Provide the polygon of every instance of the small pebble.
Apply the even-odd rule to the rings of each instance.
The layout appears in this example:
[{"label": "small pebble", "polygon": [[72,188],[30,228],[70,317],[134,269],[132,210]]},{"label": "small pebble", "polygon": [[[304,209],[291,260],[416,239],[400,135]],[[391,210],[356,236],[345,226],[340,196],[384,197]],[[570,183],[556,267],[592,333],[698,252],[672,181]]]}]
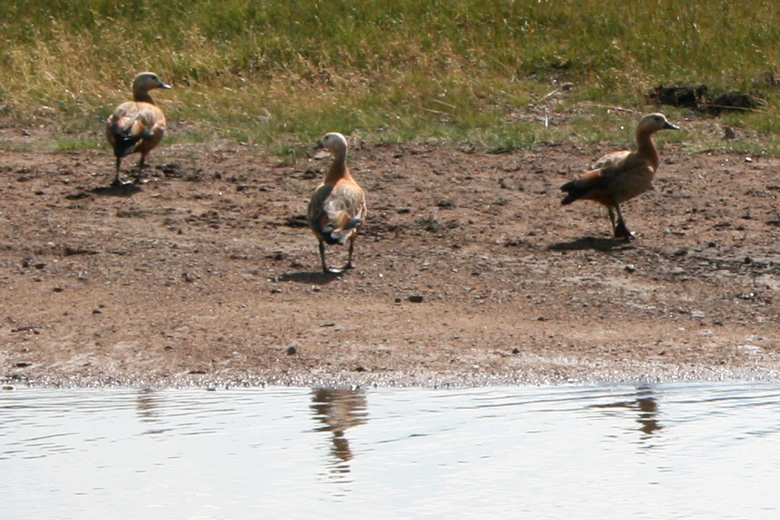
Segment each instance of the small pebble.
[{"label": "small pebble", "polygon": [[295,346],[291,346],[287,349],[286,353],[288,356],[297,354],[297,349]]},{"label": "small pebble", "polygon": [[424,297],[421,295],[410,295],[408,298],[409,301],[413,303],[421,303],[424,301]]}]

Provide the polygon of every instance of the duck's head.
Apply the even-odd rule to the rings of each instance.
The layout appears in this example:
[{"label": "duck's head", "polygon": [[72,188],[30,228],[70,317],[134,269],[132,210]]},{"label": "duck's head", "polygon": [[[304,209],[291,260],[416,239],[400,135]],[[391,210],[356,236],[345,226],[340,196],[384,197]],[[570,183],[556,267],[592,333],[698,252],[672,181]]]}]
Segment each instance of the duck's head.
[{"label": "duck's head", "polygon": [[166,89],[170,89],[171,86],[161,81],[157,74],[150,72],[142,72],[136,76],[133,82],[133,91],[146,91],[158,88]]},{"label": "duck's head", "polygon": [[324,148],[335,155],[346,154],[347,148],[347,140],[343,135],[337,132],[329,132],[323,136],[322,140],[314,147],[318,149]]},{"label": "duck's head", "polygon": [[640,121],[637,129],[637,133],[642,133],[649,134],[660,130],[667,129],[676,130],[680,128],[669,122],[663,114],[659,113],[653,113],[644,116]]}]

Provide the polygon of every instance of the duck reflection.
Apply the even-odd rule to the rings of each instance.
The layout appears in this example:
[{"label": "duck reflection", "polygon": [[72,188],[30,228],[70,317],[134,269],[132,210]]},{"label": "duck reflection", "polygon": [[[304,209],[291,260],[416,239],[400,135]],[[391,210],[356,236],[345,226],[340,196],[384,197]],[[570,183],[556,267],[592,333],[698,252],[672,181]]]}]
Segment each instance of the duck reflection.
[{"label": "duck reflection", "polygon": [[639,424],[639,429],[645,436],[650,437],[663,429],[663,425],[659,422],[658,417],[659,413],[658,404],[653,389],[649,387],[638,387],[636,397],[632,400],[628,400],[602,405],[596,405],[595,408],[608,409],[627,409],[638,412],[636,420]]},{"label": "duck reflection", "polygon": [[[136,411],[142,423],[162,423],[163,419],[161,417],[162,408],[164,404],[164,397],[160,392],[149,388],[141,388],[136,396]],[[168,429],[153,426],[150,424],[144,434],[149,434],[153,435],[165,433]]]},{"label": "duck reflection", "polygon": [[158,420],[161,398],[158,392],[149,388],[141,388],[136,397],[136,409],[139,416],[143,422],[154,422]]},{"label": "duck reflection", "polygon": [[349,472],[349,466],[343,463],[350,461],[353,457],[349,442],[345,435],[347,429],[367,422],[367,403],[365,391],[361,389],[335,388],[319,388],[313,390],[311,407],[315,413],[314,418],[322,424],[314,431],[325,432],[332,432],[332,444],[330,452],[339,461],[332,469],[336,472]]},{"label": "duck reflection", "polygon": [[663,427],[657,419],[658,413],[658,405],[652,391],[648,389],[640,389],[635,401],[638,412],[638,416],[637,421],[640,425],[640,430],[649,437],[655,433],[663,429]]}]

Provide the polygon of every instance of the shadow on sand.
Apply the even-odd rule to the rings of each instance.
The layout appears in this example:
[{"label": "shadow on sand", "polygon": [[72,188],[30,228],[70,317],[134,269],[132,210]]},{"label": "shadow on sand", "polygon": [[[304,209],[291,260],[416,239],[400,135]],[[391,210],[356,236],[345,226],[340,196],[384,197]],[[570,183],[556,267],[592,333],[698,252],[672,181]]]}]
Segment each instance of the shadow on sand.
[{"label": "shadow on sand", "polygon": [[321,271],[308,271],[304,272],[284,273],[277,277],[275,281],[282,282],[295,282],[316,285],[325,285],[339,278],[343,273],[332,272],[330,273],[325,273]]},{"label": "shadow on sand", "polygon": [[102,186],[91,189],[90,192],[96,195],[105,196],[128,197],[142,191],[142,187],[136,184],[129,182],[121,185],[114,185]]},{"label": "shadow on sand", "polygon": [[590,237],[583,237],[572,241],[558,243],[550,245],[548,249],[556,251],[594,250],[607,252],[615,250],[626,250],[635,248],[631,243],[621,239]]}]

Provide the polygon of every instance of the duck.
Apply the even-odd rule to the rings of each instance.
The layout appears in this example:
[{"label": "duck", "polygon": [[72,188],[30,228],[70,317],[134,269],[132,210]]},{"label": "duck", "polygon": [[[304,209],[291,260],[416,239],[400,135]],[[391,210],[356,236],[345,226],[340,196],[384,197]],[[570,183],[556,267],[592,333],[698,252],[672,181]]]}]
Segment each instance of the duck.
[{"label": "duck", "polygon": [[654,133],[661,130],[676,130],[680,128],[668,121],[665,115],[658,113],[651,113],[642,117],[637,126],[636,133],[637,151],[626,150],[613,152],[600,158],[594,165],[592,169],[576,179],[566,183],[559,189],[566,193],[560,204],[567,205],[577,200],[591,200],[601,204],[607,208],[615,239],[630,240],[635,236],[628,230],[621,212],[620,204],[636,197],[651,188],[652,181],[659,165],[658,151],[652,139]]},{"label": "duck", "polygon": [[[316,144],[315,149],[325,149],[332,154],[333,160],[322,182],[315,190],[310,200],[307,211],[308,225],[318,240],[321,266],[324,273],[340,273],[352,268],[354,245],[358,232],[367,214],[366,197],[364,191],[352,176],[346,164],[348,146],[346,138],[338,132],[329,132]],[[339,269],[329,270],[325,256],[325,245],[344,245],[348,243],[348,259],[346,265]]]},{"label": "duck", "polygon": [[107,140],[112,145],[116,161],[116,173],[112,186],[121,186],[129,183],[122,180],[120,176],[120,165],[123,158],[133,153],[140,153],[141,157],[138,165],[139,171],[144,167],[146,155],[159,144],[163,137],[166,129],[166,119],[163,112],[155,103],[148,92],[153,89],[168,89],[172,87],[161,80],[158,75],[152,72],[142,72],[137,75],[132,83],[133,101],[120,103],[106,121],[105,131]]}]

